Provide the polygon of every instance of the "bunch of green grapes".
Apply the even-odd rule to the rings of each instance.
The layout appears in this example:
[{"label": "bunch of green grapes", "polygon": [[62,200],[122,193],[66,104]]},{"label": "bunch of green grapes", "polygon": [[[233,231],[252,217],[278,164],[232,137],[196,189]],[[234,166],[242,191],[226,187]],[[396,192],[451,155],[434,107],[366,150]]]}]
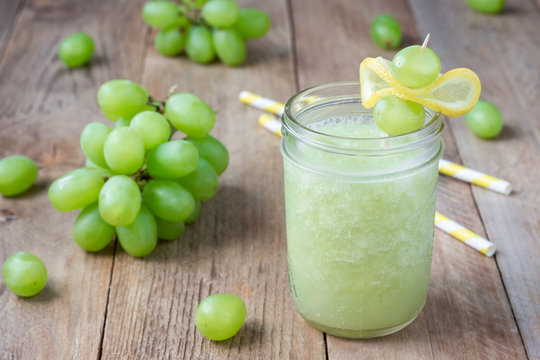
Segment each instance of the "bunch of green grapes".
[{"label": "bunch of green grapes", "polygon": [[270,19],[265,12],[258,9],[246,8],[240,9],[234,0],[183,0],[181,5],[172,1],[157,0],[146,3],[142,10],[142,17],[149,26],[160,29],[154,40],[155,47],[162,54],[168,56],[175,56],[185,50],[189,58],[198,63],[206,64],[212,61],[217,57],[226,65],[235,66],[242,64],[246,57],[246,40],[264,36],[271,26]]},{"label": "bunch of green grapes", "polygon": [[[106,118],[116,123],[113,128],[99,122],[92,122],[86,125],[80,136],[81,147],[87,158],[86,167],[74,170],[55,180],[49,189],[49,199],[53,206],[61,212],[83,209],[75,220],[72,233],[75,242],[85,250],[92,252],[101,250],[116,236],[126,252],[137,257],[146,256],[154,250],[158,239],[171,240],[178,238],[184,231],[185,224],[194,222],[200,215],[202,202],[210,199],[216,194],[218,187],[218,178],[228,166],[229,154],[224,145],[209,134],[215,123],[215,112],[201,99],[191,93],[173,93],[163,102],[153,100],[146,89],[128,80],[111,80],[102,85],[97,93],[98,102]],[[171,139],[172,133],[178,130],[187,136],[183,139]]]}]

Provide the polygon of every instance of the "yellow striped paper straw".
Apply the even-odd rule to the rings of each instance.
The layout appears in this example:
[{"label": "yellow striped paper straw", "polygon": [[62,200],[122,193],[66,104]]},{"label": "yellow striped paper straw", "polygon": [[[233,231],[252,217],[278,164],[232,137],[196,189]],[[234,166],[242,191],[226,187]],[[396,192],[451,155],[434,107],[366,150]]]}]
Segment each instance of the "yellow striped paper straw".
[{"label": "yellow striped paper straw", "polygon": [[259,117],[258,121],[261,126],[273,133],[281,137],[282,136],[281,129],[281,121],[277,120],[274,116],[266,114],[261,114]]},{"label": "yellow striped paper straw", "polygon": [[444,159],[441,159],[439,163],[439,172],[446,175],[492,190],[507,195],[511,194],[512,189],[511,184],[508,182],[463,166]]},{"label": "yellow striped paper straw", "polygon": [[276,101],[247,91],[242,91],[239,95],[239,100],[243,103],[254,107],[267,112],[280,116],[282,115],[284,110],[285,104]]},{"label": "yellow striped paper straw", "polygon": [[485,255],[491,257],[496,251],[495,244],[471,231],[436,211],[435,218],[435,226],[450,235]]}]

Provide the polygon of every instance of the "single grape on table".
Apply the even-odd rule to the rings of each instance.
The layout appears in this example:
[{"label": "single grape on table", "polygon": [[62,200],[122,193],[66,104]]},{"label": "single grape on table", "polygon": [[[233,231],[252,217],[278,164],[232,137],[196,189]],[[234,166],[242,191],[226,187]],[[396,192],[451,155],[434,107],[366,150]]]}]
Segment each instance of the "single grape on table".
[{"label": "single grape on table", "polygon": [[[157,239],[172,240],[182,236],[186,223],[193,223],[201,214],[201,200],[206,201],[216,194],[218,187],[218,177],[227,167],[229,159],[228,151],[220,141],[209,135],[215,123],[215,111],[198,96],[187,93],[171,93],[166,101],[159,101],[150,97],[148,91],[139,85],[127,80],[112,80],[103,84],[98,91],[98,102],[105,116],[114,122],[114,129],[103,123],[93,122],[86,125],[81,134],[80,141],[81,147],[86,157],[86,167],[74,170],[55,180],[49,189],[49,201],[58,210],[64,212],[82,209],[75,222],[72,233],[75,243],[88,252],[94,252],[105,248],[116,235],[126,252],[136,257],[148,256],[156,247]],[[184,139],[170,139],[175,131],[182,131],[186,135]],[[0,174],[4,170],[0,161]],[[0,177],[0,191],[3,182]]]},{"label": "single grape on table", "polygon": [[505,4],[505,0],[466,0],[467,5],[471,8],[477,11],[485,13],[496,14],[502,12]]},{"label": "single grape on table", "polygon": [[478,137],[486,139],[492,139],[499,135],[503,127],[503,121],[502,116],[498,108],[490,102],[485,100],[479,100],[477,104],[469,113],[465,115],[466,123],[470,130]]},{"label": "single grape on table", "polygon": [[0,194],[4,196],[15,196],[21,194],[33,186],[37,179],[38,175],[38,168],[34,161],[27,157],[18,155],[9,156],[0,160]]},{"label": "single grape on table", "polygon": [[184,51],[190,59],[198,63],[205,64],[212,62],[216,57],[228,66],[237,66],[243,64],[246,58],[246,40],[262,37],[267,33],[271,26],[270,18],[263,10],[248,8],[240,9],[235,0],[183,1],[183,4],[178,4],[172,1],[159,1],[150,1],[143,6],[142,13],[143,19],[149,26],[160,29],[154,40],[155,47],[162,54],[166,56],[176,56]]},{"label": "single grape on table", "polygon": [[29,297],[37,294],[44,288],[47,282],[47,270],[43,262],[36,256],[27,252],[18,252],[11,255],[3,264],[2,273],[3,279],[7,287],[17,295],[23,297]]},{"label": "single grape on table", "polygon": [[241,328],[245,320],[247,311],[245,304],[242,299],[235,295],[226,293],[218,293],[209,296],[200,303],[196,311],[195,316],[196,327],[203,336],[215,341],[220,341],[228,339],[234,336]]},{"label": "single grape on table", "polygon": [[385,14],[381,14],[376,17],[373,21],[370,28],[370,33],[372,38],[376,45],[385,50],[392,50],[397,48],[401,45],[402,39],[402,32],[401,27],[399,23],[396,18],[390,15]]},{"label": "single grape on table", "polygon": [[94,43],[91,36],[83,32],[79,32],[70,35],[63,39],[58,48],[58,55],[61,61],[68,67],[73,68],[82,66],[89,62],[94,52]]}]

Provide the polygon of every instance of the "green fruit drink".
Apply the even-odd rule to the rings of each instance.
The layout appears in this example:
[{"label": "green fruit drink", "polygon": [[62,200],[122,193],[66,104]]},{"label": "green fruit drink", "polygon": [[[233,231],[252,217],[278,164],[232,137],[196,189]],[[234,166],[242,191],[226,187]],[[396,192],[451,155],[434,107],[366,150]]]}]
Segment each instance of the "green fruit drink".
[{"label": "green fruit drink", "polygon": [[282,152],[284,157],[284,170],[289,281],[293,300],[300,314],[314,327],[330,334],[347,337],[362,338],[386,335],[405,327],[417,317],[425,302],[429,284],[439,159],[444,151],[441,135],[444,120],[436,113],[426,109],[426,121],[421,129],[401,136],[388,136],[375,125],[371,112],[361,105],[358,82],[328,84],[309,89],[296,95],[287,104],[283,120]]}]

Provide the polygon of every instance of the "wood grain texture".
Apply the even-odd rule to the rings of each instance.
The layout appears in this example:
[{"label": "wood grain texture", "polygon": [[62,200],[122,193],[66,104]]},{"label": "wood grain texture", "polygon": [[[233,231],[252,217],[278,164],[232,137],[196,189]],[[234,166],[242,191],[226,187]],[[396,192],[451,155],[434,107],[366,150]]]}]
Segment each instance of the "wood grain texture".
[{"label": "wood grain texture", "polygon": [[[394,359],[518,358],[522,359],[526,357],[494,259],[484,257],[450,237],[437,231],[435,240],[430,289],[426,306],[419,318],[407,328],[396,334],[387,337],[365,341],[347,340],[329,336],[327,340],[329,359],[371,358]],[[397,16],[404,29],[405,43],[420,42],[413,17],[405,1],[354,2],[346,1],[325,2],[317,6],[309,6],[309,1],[292,1],[296,37],[298,70],[301,88],[324,82],[356,78],[359,63],[364,57],[382,54],[387,58],[393,58],[393,52],[383,52],[374,45],[369,35],[369,26],[373,18],[380,13],[387,13]],[[469,185],[452,179],[442,178],[438,202],[440,211],[478,232],[483,233],[482,223],[478,215]],[[444,136],[448,149],[449,158],[460,162],[452,134],[447,131]],[[320,27],[322,22],[333,25],[330,27]],[[450,50],[459,44],[448,45]],[[445,62],[445,56],[441,53],[441,59]]]},{"label": "wood grain texture", "polygon": [[13,1],[1,1],[0,4],[0,60],[3,53],[6,45],[11,35],[17,19],[19,14],[23,9],[25,4],[25,0],[17,0]]},{"label": "wood grain texture", "polygon": [[540,359],[540,269],[538,240],[540,236],[540,209],[538,201],[540,197],[540,184],[536,180],[540,175],[539,141],[540,137],[538,118],[540,89],[540,40],[537,33],[540,28],[540,15],[532,2],[524,0],[510,2],[501,16],[488,16],[473,12],[460,2],[436,2],[413,0],[412,5],[421,33],[432,32],[432,48],[446,60],[446,68],[461,66],[470,67],[479,74],[483,86],[482,97],[495,103],[501,111],[505,122],[505,127],[499,138],[493,141],[486,141],[474,137],[466,127],[462,119],[451,119],[449,127],[455,138],[461,158],[466,165],[495,175],[510,181],[515,189],[511,196],[506,197],[478,188],[473,188],[473,194],[488,236],[498,246],[497,260],[529,357],[533,359]]},{"label": "wood grain texture", "polygon": [[[100,82],[112,77],[137,76],[143,57],[146,28],[131,14],[138,13],[142,2],[126,1],[120,2],[54,1],[37,0],[29,2],[21,14],[0,63],[0,157],[19,153],[31,157],[42,167],[36,186],[26,194],[10,199],[0,197],[0,262],[16,251],[28,251],[40,257],[48,268],[49,281],[45,289],[38,295],[29,299],[19,298],[0,283],[0,359],[95,359],[99,354],[111,270],[113,250],[112,246],[96,255],[87,254],[74,244],[71,238],[71,227],[76,213],[62,214],[53,209],[48,200],[47,188],[56,177],[83,164],[84,158],[79,148],[79,133],[88,121],[100,121],[103,117],[98,113],[95,95]],[[64,35],[83,29],[93,36],[97,43],[96,56],[91,66],[69,71],[56,58],[57,45]],[[133,37],[142,39],[139,43],[131,41]],[[112,18],[104,14],[116,14]]]},{"label": "wood grain texture", "polygon": [[[134,259],[119,250],[114,266],[103,351],[103,359],[163,359],[167,358],[224,359],[325,359],[323,335],[308,326],[296,313],[289,294],[287,277],[281,158],[277,139],[257,125],[258,112],[243,105],[237,100],[238,92],[246,89],[285,99],[295,92],[290,53],[289,27],[285,3],[280,1],[265,2],[242,1],[240,6],[257,7],[268,12],[273,22],[272,30],[262,39],[249,42],[247,63],[240,68],[229,68],[217,62],[206,66],[196,64],[184,57],[166,58],[157,53],[150,43],[142,82],[155,96],[164,97],[172,84],[179,84],[178,91],[192,92],[208,102],[217,111],[217,124],[212,134],[224,142],[230,151],[231,163],[220,180],[220,188],[216,197],[204,203],[201,218],[188,228],[179,240],[160,243],[155,252],[143,260]],[[197,331],[194,322],[195,311],[200,301],[209,295],[218,292],[230,292],[238,295],[246,302],[248,315],[244,326],[236,336],[225,342],[211,342]]]}]

